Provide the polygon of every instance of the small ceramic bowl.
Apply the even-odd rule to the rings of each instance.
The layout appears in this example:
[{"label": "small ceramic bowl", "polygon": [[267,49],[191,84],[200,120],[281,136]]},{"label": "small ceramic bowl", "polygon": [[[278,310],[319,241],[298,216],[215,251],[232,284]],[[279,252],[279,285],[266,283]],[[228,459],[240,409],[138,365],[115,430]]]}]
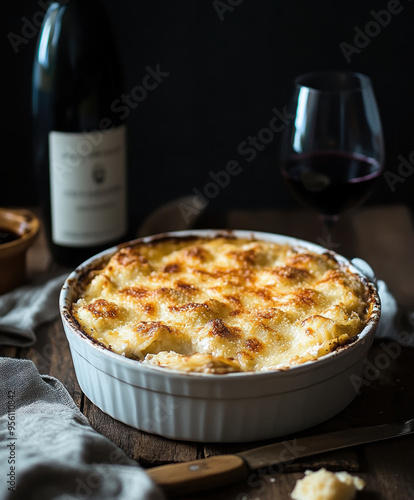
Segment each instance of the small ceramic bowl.
[{"label": "small ceramic bowl", "polygon": [[5,232],[11,232],[18,236],[12,241],[0,244],[0,294],[3,294],[22,284],[26,276],[26,253],[28,248],[34,241],[39,231],[40,224],[38,219],[35,214],[27,210],[21,209],[0,208],[0,233]]}]

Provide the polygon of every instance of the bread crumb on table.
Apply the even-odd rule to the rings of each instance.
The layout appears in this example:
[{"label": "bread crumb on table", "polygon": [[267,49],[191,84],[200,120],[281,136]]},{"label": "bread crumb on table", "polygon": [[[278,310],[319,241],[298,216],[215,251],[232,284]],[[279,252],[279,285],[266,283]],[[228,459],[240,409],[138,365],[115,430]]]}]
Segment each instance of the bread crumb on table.
[{"label": "bread crumb on table", "polygon": [[297,482],[294,489],[291,494],[292,500],[353,500],[357,491],[364,489],[365,482],[360,478],[343,471],[334,473],[323,468],[317,471],[305,470],[305,476]]}]

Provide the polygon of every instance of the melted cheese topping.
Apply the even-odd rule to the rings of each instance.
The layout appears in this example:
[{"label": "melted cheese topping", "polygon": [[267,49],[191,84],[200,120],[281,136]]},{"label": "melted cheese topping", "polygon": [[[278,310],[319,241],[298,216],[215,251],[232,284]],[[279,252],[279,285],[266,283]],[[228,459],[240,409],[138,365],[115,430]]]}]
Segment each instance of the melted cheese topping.
[{"label": "melted cheese topping", "polygon": [[359,277],[345,269],[326,253],[322,255],[303,249],[262,241],[221,237],[209,239],[192,237],[169,239],[122,248],[109,261],[104,268],[90,273],[72,312],[84,332],[114,352],[147,363],[181,370],[217,373],[286,369],[293,365],[318,358],[347,343],[363,329],[368,315],[367,288]]}]

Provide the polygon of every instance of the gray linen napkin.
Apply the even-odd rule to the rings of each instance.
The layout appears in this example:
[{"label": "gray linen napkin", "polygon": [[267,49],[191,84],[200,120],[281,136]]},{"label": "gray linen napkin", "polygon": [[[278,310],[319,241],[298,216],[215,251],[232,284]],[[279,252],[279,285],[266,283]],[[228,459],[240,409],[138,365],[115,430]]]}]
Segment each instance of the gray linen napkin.
[{"label": "gray linen napkin", "polygon": [[41,376],[31,361],[0,357],[0,500],[79,500],[87,498],[93,500],[161,500],[165,498],[160,490],[137,464],[109,440],[92,429],[61,383],[53,377]]},{"label": "gray linen napkin", "polygon": [[36,341],[35,332],[36,327],[42,324],[57,318],[59,313],[58,306],[58,300],[59,292],[63,285],[64,281],[69,273],[56,275],[55,273],[51,275],[43,275],[35,279],[29,283],[0,296],[0,345],[7,345],[19,347],[26,347],[31,345]]}]

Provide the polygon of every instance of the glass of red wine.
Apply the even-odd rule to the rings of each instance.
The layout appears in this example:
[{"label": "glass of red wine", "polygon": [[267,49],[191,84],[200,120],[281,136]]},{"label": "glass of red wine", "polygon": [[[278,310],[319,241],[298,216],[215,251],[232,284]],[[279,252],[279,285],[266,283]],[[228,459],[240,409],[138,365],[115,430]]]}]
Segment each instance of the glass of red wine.
[{"label": "glass of red wine", "polygon": [[284,178],[295,196],[301,201],[318,211],[329,232],[342,212],[365,201],[373,191],[376,179],[381,175],[384,161],[384,145],[381,121],[370,78],[364,74],[342,71],[325,71],[300,75],[295,79],[293,96],[290,102],[290,120],[284,132],[281,147],[281,170]]}]

